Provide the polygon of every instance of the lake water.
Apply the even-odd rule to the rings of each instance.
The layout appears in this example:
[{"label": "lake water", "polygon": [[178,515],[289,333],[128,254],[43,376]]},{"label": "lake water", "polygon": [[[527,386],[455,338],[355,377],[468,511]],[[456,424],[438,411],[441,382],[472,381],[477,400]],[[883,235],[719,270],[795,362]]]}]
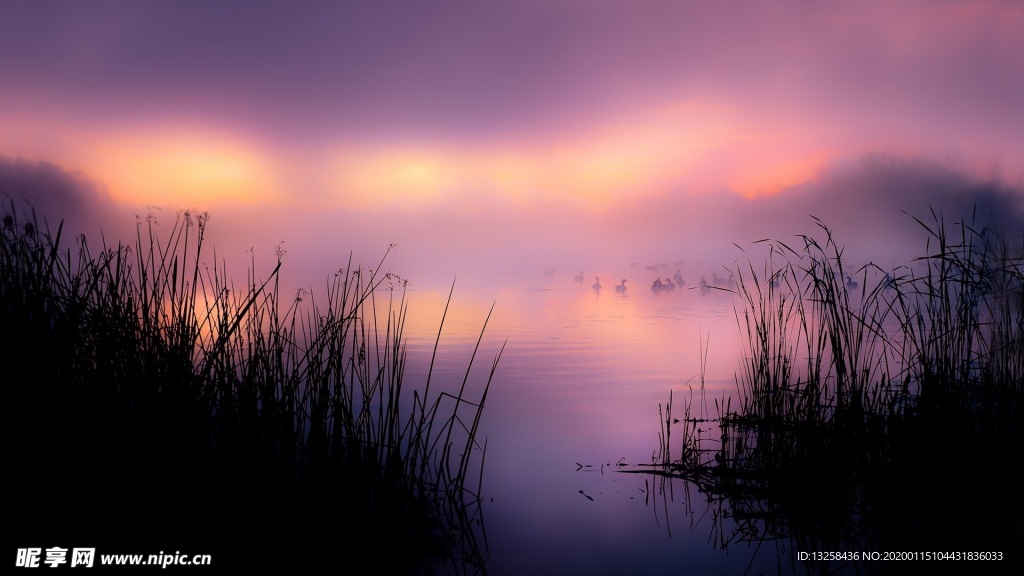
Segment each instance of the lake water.
[{"label": "lake water", "polygon": [[[670,292],[653,292],[643,271],[627,270],[613,277],[632,279],[624,293],[617,292],[611,275],[601,278],[602,290],[592,290],[593,275],[578,283],[569,273],[503,285],[461,286],[457,281],[442,335],[435,374],[448,382],[460,381],[491,304],[495,306],[469,379],[476,397],[497,353],[505,345],[486,403],[480,432],[487,440],[483,485],[483,517],[490,557],[487,568],[489,574],[637,573],[667,569],[704,573],[778,572],[775,546],[734,542],[725,549],[714,543],[730,536],[735,528],[728,519],[713,522],[714,510],[694,487],[679,480],[665,482],[652,475],[621,473],[618,464],[649,464],[658,447],[659,408],[674,390],[676,415],[693,390],[700,391],[702,341],[707,349],[703,373],[709,416],[716,415],[713,400],[735,392],[741,346],[732,293],[695,289],[702,274],[711,279],[710,270],[692,269],[684,272],[685,285]],[[428,363],[450,286],[412,287],[407,292],[409,311],[406,327],[411,375]]]}]

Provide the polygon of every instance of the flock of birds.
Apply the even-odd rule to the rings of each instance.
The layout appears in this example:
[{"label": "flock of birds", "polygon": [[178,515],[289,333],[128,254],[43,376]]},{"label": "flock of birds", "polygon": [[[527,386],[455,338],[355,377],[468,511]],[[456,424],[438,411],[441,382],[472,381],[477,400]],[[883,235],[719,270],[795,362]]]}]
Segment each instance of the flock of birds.
[{"label": "flock of birds", "polygon": [[[685,286],[686,282],[682,275],[681,270],[677,269],[674,274],[663,278],[659,275],[652,283],[650,289],[655,292],[670,292],[678,288]],[[616,293],[625,294],[628,289],[627,284],[628,280],[624,278],[614,287]],[[578,274],[574,275],[574,282],[578,284],[585,284],[585,273],[581,270]],[[599,277],[595,277],[591,288],[596,291],[602,290],[603,286]],[[659,267],[668,267],[667,261],[646,267],[646,270],[657,271]],[[703,290],[709,290],[712,286],[702,276],[699,287]],[[713,275],[713,283],[722,287],[729,286],[728,282],[723,283],[718,280],[717,275]],[[554,270],[544,271],[544,277],[554,277]],[[730,277],[730,281],[734,287],[736,282]],[[634,263],[630,266],[637,267],[638,263]],[[677,265],[682,266],[682,262],[676,262]]]},{"label": "flock of birds", "polygon": [[[737,288],[737,281],[734,275],[730,273],[728,277],[720,276],[715,271],[709,279],[703,275],[695,287],[705,294],[714,289],[733,291]],[[676,272],[671,276],[657,276],[650,286],[651,290],[656,293],[673,291],[686,285],[686,280],[682,277],[681,268],[677,268]],[[859,284],[853,277],[848,275],[845,279],[845,286],[848,291],[853,292],[859,288]],[[614,288],[616,293],[623,294],[627,292],[627,279],[623,278]],[[774,289],[779,289],[780,283],[778,272],[767,280],[767,284]],[[667,267],[667,261],[644,267],[646,270],[655,272],[660,268]],[[574,282],[581,285],[585,283],[585,276],[582,270],[574,276]],[[595,277],[591,288],[596,291],[602,290],[603,286],[599,277]],[[544,271],[544,277],[554,277],[554,269]],[[632,263],[631,267],[637,268],[639,263]],[[675,262],[682,268],[683,262]],[[887,280],[890,275],[886,274]]]}]

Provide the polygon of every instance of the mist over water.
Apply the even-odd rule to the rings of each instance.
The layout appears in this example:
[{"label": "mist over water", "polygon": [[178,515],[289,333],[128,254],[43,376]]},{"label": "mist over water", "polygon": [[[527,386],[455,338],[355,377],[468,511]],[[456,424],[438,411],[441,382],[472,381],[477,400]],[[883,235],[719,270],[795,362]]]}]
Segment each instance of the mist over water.
[{"label": "mist over water", "polygon": [[[373,268],[379,265],[417,286],[434,287],[448,285],[457,278],[462,285],[487,288],[574,279],[581,271],[588,286],[598,277],[610,288],[625,278],[635,288],[688,266],[691,273],[728,275],[724,268],[765,257],[768,251],[754,242],[770,238],[799,248],[799,235],[821,236],[816,219],[827,226],[843,249],[847,266],[853,271],[870,262],[887,270],[923,253],[927,232],[913,217],[932,224],[932,210],[950,225],[965,221],[978,229],[989,227],[1008,230],[1011,240],[1024,217],[1024,192],[1000,183],[978,181],[952,169],[916,161],[869,156],[859,166],[822,175],[822,179],[751,200],[728,192],[715,195],[678,193],[639,198],[600,209],[554,200],[525,207],[499,201],[480,201],[466,209],[434,208],[407,210],[399,206],[356,210],[314,210],[297,201],[290,205],[270,207],[227,205],[208,211],[207,245],[240,276],[255,261],[257,275],[273,266],[279,252],[284,254],[283,276],[296,288],[312,289],[324,284],[335,271],[350,264]],[[101,229],[108,242],[134,242],[137,224],[167,230],[190,206],[131,206],[112,202],[102,185],[84,175],[66,173],[56,165],[8,159],[0,162],[0,192],[21,211],[33,210],[53,228],[63,218],[69,231],[97,239]]]},{"label": "mist over water", "polygon": [[[682,262],[709,274],[726,266],[733,267],[743,248],[753,258],[765,252],[751,243],[768,238],[799,246],[798,234],[816,236],[822,233],[812,216],[827,225],[845,250],[846,263],[859,267],[871,261],[885,269],[922,254],[927,233],[911,216],[932,222],[931,209],[952,223],[977,216],[974,226],[1010,227],[1022,220],[1022,194],[995,184],[974,183],[961,174],[929,166],[877,160],[867,161],[863,167],[769,197],[750,200],[731,194],[711,196],[681,194],[648,198],[598,211],[554,202],[529,209],[503,205],[488,206],[474,211],[430,210],[406,213],[400,210],[310,214],[300,229],[280,230],[292,253],[302,253],[302,268],[348,244],[365,257],[395,243],[390,268],[414,282],[449,282],[455,277],[484,286],[529,282],[548,274],[569,279],[582,272],[589,284],[596,275],[612,286],[625,277],[636,285],[675,273]],[[244,222],[228,222],[229,229],[246,230]],[[646,274],[648,266],[658,265],[657,274]]]}]

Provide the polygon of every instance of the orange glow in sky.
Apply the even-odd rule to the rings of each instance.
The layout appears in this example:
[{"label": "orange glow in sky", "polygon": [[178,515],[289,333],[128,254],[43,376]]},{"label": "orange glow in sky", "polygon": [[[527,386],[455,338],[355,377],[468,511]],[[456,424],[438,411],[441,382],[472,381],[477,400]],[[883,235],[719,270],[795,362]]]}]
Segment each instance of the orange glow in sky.
[{"label": "orange glow in sky", "polygon": [[[475,191],[495,194],[515,204],[553,196],[576,200],[598,210],[625,196],[663,192],[667,188],[692,183],[694,193],[714,190],[713,184],[730,183],[747,195],[801,182],[815,174],[822,155],[796,150],[789,156],[773,147],[771,155],[761,152],[762,142],[746,146],[753,136],[744,130],[734,112],[724,107],[689,105],[642,111],[575,134],[544,135],[533,140],[461,148],[453,142],[345,147],[325,163],[328,204],[353,208],[391,205],[412,208],[453,200],[470,202]],[[729,156],[729,173],[707,174],[706,159],[715,156]]]},{"label": "orange glow in sky", "polygon": [[[725,107],[686,105],[641,111],[577,133],[546,134],[531,141],[524,140],[472,146],[454,141],[347,144],[323,155],[310,197],[320,199],[319,207],[357,209],[390,206],[415,209],[454,201],[472,205],[476,195],[494,196],[519,205],[553,197],[578,201],[598,211],[625,197],[660,193],[679,186],[696,193],[718,191],[724,186],[751,198],[811,179],[828,159],[827,153],[807,148],[795,126],[791,135],[776,135],[775,129],[742,122],[736,112]],[[139,204],[166,204],[203,207],[213,203],[253,204],[286,200],[296,191],[283,183],[311,180],[306,165],[292,165],[278,159],[290,157],[287,150],[267,150],[221,132],[185,131],[155,127],[146,130],[80,138],[70,151],[92,176],[108,184],[114,200]]]},{"label": "orange glow in sky", "polygon": [[176,205],[205,207],[212,203],[231,203],[252,204],[270,199],[276,181],[265,158],[248,146],[230,138],[197,133],[166,132],[158,129],[151,132],[118,134],[99,138],[81,153],[85,156],[84,164],[89,166],[91,175],[108,183],[111,195],[115,200],[137,204]]},{"label": "orange glow in sky", "polygon": [[[161,125],[115,131],[91,130],[87,127],[35,125],[34,140],[1,142],[17,156],[46,157],[104,183],[113,199],[124,203],[206,209],[213,204],[294,204],[313,209],[371,209],[390,206],[410,210],[450,204],[454,210],[471,210],[487,198],[522,207],[550,199],[568,200],[600,212],[627,199],[682,190],[695,195],[729,190],[751,199],[815,179],[831,162],[857,156],[865,140],[833,140],[813,122],[782,114],[768,118],[753,117],[739,108],[695,102],[630,111],[604,123],[571,131],[540,133],[532,137],[480,144],[441,139],[416,141],[379,139],[371,143],[314,144],[309,156],[320,161],[292,162],[301,152],[254,142],[225,128],[185,130]],[[915,146],[907,145],[899,151],[912,154]]]}]

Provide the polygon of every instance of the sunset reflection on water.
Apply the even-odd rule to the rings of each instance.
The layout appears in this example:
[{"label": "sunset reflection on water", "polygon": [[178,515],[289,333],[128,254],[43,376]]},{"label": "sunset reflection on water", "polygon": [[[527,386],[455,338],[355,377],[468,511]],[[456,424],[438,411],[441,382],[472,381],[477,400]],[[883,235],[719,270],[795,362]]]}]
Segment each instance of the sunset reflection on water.
[{"label": "sunset reflection on water", "polygon": [[[433,380],[449,387],[459,385],[492,302],[495,310],[483,334],[468,386],[482,387],[497,351],[505,345],[487,400],[480,433],[488,439],[484,473],[485,526],[493,557],[487,568],[493,574],[552,573],[584,567],[634,569],[647,563],[653,568],[685,553],[689,564],[704,561],[720,570],[728,560],[706,543],[711,525],[690,532],[691,519],[685,509],[703,498],[692,488],[675,481],[675,501],[639,475],[616,473],[617,463],[649,463],[658,444],[658,410],[673,390],[677,399],[699,397],[701,381],[701,342],[708,346],[704,381],[709,410],[714,410],[713,398],[733,394],[740,347],[732,293],[681,288],[669,293],[654,293],[639,278],[624,295],[605,288],[599,292],[568,279],[537,278],[536,282],[508,286],[492,292],[460,290],[457,283],[440,338]],[[410,382],[421,381],[431,355],[448,290],[438,289],[409,290],[407,324]],[[666,529],[666,520],[679,526],[675,535]],[[687,283],[696,287],[698,276]]]}]

